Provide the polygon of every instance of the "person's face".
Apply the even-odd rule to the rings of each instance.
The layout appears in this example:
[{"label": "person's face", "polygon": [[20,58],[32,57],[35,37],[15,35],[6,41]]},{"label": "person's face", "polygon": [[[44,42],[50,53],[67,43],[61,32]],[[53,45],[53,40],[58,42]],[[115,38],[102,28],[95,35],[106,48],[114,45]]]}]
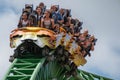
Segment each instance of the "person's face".
[{"label": "person's face", "polygon": [[86,30],[85,32],[84,30],[84,35],[88,35],[88,30]]},{"label": "person's face", "polygon": [[91,36],[90,39],[90,41],[93,41],[94,40],[94,36]]},{"label": "person's face", "polygon": [[22,18],[24,19],[27,19],[27,14],[22,14]]},{"label": "person's face", "polygon": [[45,6],[43,5],[45,4],[41,3],[38,5],[43,8]]},{"label": "person's face", "polygon": [[62,9],[60,9],[60,13],[63,14],[64,12],[64,10]]},{"label": "person's face", "polygon": [[52,6],[51,9],[54,13],[56,11],[56,7],[54,6]]},{"label": "person's face", "polygon": [[41,8],[38,8],[36,9],[37,13],[41,13]]},{"label": "person's face", "polygon": [[59,29],[59,24],[56,24],[55,28],[56,26],[56,29]]},{"label": "person's face", "polygon": [[50,13],[46,11],[45,13],[44,13],[46,17],[49,17],[50,15]]}]

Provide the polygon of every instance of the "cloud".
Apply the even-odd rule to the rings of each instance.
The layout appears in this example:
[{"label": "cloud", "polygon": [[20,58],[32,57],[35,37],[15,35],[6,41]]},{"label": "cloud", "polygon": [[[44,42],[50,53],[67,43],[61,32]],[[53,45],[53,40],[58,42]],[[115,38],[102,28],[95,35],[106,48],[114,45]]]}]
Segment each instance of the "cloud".
[{"label": "cloud", "polygon": [[120,73],[119,71],[120,61],[119,59],[120,55],[119,56],[112,52],[114,51],[110,50],[109,46],[105,43],[107,42],[102,42],[102,40],[100,41],[98,41],[96,47],[95,46],[95,51],[90,53],[92,54],[92,57],[91,58],[87,58],[88,63],[84,66],[82,67],[83,69],[88,71],[91,72],[104,76],[114,79],[119,79]]},{"label": "cloud", "polygon": [[3,77],[8,69],[9,65],[10,67],[9,58],[10,54],[11,54],[14,52],[10,49],[9,44],[9,36],[12,29],[16,28],[16,24],[17,26],[16,22],[18,22],[18,15],[14,13],[14,12],[9,9],[5,9],[7,10],[4,10],[4,12],[0,13],[0,27],[1,25],[0,34],[0,46],[1,44],[0,52],[1,50],[0,58],[0,62],[1,66],[0,69],[1,67],[0,72],[1,72],[0,76],[0,80],[2,80]]}]

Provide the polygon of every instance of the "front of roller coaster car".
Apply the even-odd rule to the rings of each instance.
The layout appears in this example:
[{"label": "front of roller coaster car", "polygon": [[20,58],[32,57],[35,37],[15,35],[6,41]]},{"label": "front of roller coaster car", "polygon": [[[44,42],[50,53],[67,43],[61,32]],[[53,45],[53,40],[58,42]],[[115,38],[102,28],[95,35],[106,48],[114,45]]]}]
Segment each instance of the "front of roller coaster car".
[{"label": "front of roller coaster car", "polygon": [[44,28],[34,27],[22,27],[24,28],[19,28],[12,31],[10,35],[10,47],[12,48],[16,48],[26,40],[32,40],[35,44],[41,48],[44,48],[42,47],[47,46],[51,48],[54,48],[54,44],[53,44],[55,40],[55,33],[52,31]]},{"label": "front of roller coaster car", "polygon": [[[26,51],[32,52],[35,53],[39,53],[40,50],[38,50],[42,48],[42,49],[46,46],[50,48],[48,49],[55,49],[55,50],[60,46],[64,47],[64,51],[65,49],[70,54],[69,58],[76,66],[83,65],[87,62],[85,58],[83,57],[81,51],[80,53],[81,48],[80,47],[75,41],[72,37],[72,35],[70,35],[67,33],[64,32],[66,31],[63,31],[58,34],[57,34],[51,30],[45,28],[35,27],[22,27],[24,28],[20,28],[13,30],[10,36],[10,44],[11,48],[16,48],[14,49],[18,52],[16,53],[22,53]],[[59,51],[61,49],[60,47]],[[37,50],[39,51],[36,51]],[[58,51],[57,52],[58,54]]]}]

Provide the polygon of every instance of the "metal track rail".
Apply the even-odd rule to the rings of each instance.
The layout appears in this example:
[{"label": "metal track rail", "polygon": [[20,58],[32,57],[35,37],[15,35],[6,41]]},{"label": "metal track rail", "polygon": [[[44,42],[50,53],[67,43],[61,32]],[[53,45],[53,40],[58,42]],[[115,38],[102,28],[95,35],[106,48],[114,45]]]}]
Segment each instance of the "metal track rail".
[{"label": "metal track rail", "polygon": [[4,79],[2,80],[35,80],[35,78],[38,72],[45,60],[44,58],[42,59],[15,59],[9,69]]}]

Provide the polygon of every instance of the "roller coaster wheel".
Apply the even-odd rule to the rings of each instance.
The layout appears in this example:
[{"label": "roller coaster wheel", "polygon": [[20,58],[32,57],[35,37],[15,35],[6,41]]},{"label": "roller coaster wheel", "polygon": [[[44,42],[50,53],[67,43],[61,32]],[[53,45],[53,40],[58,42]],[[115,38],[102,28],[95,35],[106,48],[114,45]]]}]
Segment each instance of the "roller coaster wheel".
[{"label": "roller coaster wheel", "polygon": [[50,51],[49,48],[50,47],[45,46],[42,50],[42,56],[48,56]]},{"label": "roller coaster wheel", "polygon": [[57,49],[57,54],[60,55],[64,54],[64,50],[63,46],[59,46]]},{"label": "roller coaster wheel", "polygon": [[15,58],[13,58],[15,57],[11,55],[9,59],[9,62],[13,62]]}]

